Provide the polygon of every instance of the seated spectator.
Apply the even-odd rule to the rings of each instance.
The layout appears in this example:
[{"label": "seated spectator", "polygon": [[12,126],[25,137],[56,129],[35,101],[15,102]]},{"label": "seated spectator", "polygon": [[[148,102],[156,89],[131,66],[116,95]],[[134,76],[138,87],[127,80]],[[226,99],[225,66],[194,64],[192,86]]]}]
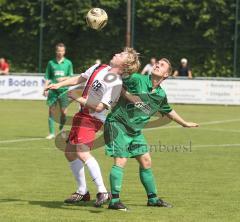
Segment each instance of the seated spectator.
[{"label": "seated spectator", "polygon": [[150,63],[145,66],[142,71],[141,74],[145,75],[146,74],[151,75],[153,65],[157,62],[155,61],[157,61],[155,57],[153,57],[150,59]]},{"label": "seated spectator", "polygon": [[8,75],[9,73],[9,65],[5,59],[4,58],[0,58],[0,74],[3,75]]},{"label": "seated spectator", "polygon": [[187,77],[191,79],[192,77],[192,72],[189,66],[188,65],[188,60],[186,58],[182,58],[181,61],[179,68],[176,70],[175,70],[173,75],[174,77],[179,76]]}]

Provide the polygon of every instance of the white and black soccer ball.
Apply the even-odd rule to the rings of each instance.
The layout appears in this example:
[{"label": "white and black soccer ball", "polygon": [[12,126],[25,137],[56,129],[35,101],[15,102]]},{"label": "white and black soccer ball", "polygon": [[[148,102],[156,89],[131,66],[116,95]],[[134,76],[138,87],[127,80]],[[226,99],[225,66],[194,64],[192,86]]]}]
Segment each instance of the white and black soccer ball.
[{"label": "white and black soccer ball", "polygon": [[108,16],[105,10],[104,10],[100,8],[93,8],[87,13],[86,18],[87,25],[93,29],[97,30],[101,30],[102,28],[106,26],[108,20]]}]

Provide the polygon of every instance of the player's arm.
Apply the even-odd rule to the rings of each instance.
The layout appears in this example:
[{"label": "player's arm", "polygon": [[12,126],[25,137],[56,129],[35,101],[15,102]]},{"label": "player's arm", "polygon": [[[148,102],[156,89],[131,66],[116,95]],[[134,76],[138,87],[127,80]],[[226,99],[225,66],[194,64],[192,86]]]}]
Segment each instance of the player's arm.
[{"label": "player's arm", "polygon": [[165,115],[169,116],[167,117],[171,119],[180,125],[184,127],[196,127],[200,126],[196,123],[192,122],[188,122],[183,119],[176,111],[173,110]]},{"label": "player's arm", "polygon": [[65,80],[61,82],[55,84],[51,84],[45,89],[59,89],[60,87],[71,86],[77,85],[82,83],[86,81],[88,79],[84,78],[81,74],[80,76],[77,76],[68,78]]},{"label": "player's arm", "polygon": [[101,97],[101,102],[100,102],[97,104],[92,104],[91,101],[85,98],[81,97],[79,97],[71,91],[68,92],[68,96],[74,100],[80,103],[82,107],[83,106],[86,107],[96,112],[102,112],[103,110],[111,108],[111,107],[114,103],[118,101],[121,92],[122,86],[122,84],[117,84],[113,86],[103,86],[105,89],[103,95],[102,99]]},{"label": "player's arm", "polygon": [[143,102],[142,101],[139,96],[134,95],[130,93],[126,90],[123,88],[122,88],[121,92],[121,96],[122,96],[129,101],[134,104],[139,102]]},{"label": "player's arm", "polygon": [[57,82],[61,82],[66,80],[70,78],[71,77],[59,77],[61,78],[57,78]]},{"label": "player's arm", "polygon": [[95,104],[91,104],[88,100],[88,99],[81,97],[80,97],[73,92],[74,91],[69,91],[68,93],[68,97],[69,97],[79,103],[80,103],[81,106],[86,107],[96,112],[101,112],[106,109],[109,107],[105,104],[101,102],[96,105]]},{"label": "player's arm", "polygon": [[82,97],[78,98],[74,98],[72,97],[70,92],[69,91],[68,96],[81,104],[81,106],[86,107],[96,112],[101,112],[109,107],[105,104],[101,102],[96,105],[90,103],[90,101],[89,103],[87,99]]},{"label": "player's arm", "polygon": [[44,87],[43,96],[46,96],[44,97],[48,96],[48,92],[47,89],[51,81],[51,67],[50,62],[48,62],[46,70],[44,79],[45,79]]}]

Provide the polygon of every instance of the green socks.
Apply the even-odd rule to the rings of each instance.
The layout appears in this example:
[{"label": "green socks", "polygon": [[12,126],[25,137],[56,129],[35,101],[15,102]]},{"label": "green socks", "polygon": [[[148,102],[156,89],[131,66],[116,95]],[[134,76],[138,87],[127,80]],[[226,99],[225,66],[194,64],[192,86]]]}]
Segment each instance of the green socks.
[{"label": "green socks", "polygon": [[55,133],[55,125],[54,127],[55,123],[54,118],[50,116],[48,118],[49,132],[49,133],[54,135]]},{"label": "green socks", "polygon": [[120,166],[113,165],[113,166],[110,173],[110,183],[112,196],[111,203],[119,202],[119,194],[121,191],[122,185],[123,173],[123,168],[119,167]]},{"label": "green socks", "polygon": [[140,179],[146,191],[148,198],[149,201],[152,202],[156,202],[158,200],[156,187],[153,173],[152,172],[151,168],[147,169],[145,169],[139,168]]},{"label": "green socks", "polygon": [[[140,179],[146,191],[148,197],[148,201],[154,203],[158,201],[157,192],[153,174],[151,168],[149,169],[143,169],[141,168],[139,169]],[[114,165],[113,166],[110,173],[110,182],[112,197],[110,204],[112,204],[119,201],[119,195],[121,191],[122,185],[123,175],[124,173],[122,168],[118,166]]]}]

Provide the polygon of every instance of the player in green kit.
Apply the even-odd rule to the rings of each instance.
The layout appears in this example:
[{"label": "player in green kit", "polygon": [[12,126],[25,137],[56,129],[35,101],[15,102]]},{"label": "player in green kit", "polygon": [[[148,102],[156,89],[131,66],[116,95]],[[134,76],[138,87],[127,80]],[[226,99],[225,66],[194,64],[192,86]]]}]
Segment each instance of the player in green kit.
[{"label": "player in green kit", "polygon": [[126,211],[127,209],[120,201],[120,194],[122,186],[123,172],[125,166],[128,158],[135,158],[139,163],[139,173],[140,179],[146,191],[148,199],[147,206],[166,207],[172,207],[170,204],[160,199],[157,195],[156,187],[153,174],[151,168],[151,159],[148,147],[144,137],[141,131],[152,116],[157,112],[167,116],[184,127],[197,127],[198,124],[184,121],[169,105],[167,101],[167,97],[165,91],[161,88],[160,83],[168,77],[172,70],[170,62],[166,59],[162,59],[153,66],[152,75],[143,75],[135,73],[122,80],[125,90],[122,91],[122,96],[117,104],[107,118],[104,129],[105,147],[106,154],[114,158],[114,164],[110,173],[110,181],[112,197],[111,201],[109,205],[109,209],[120,210]]},{"label": "player in green kit", "polygon": [[56,58],[49,61],[46,70],[45,79],[44,96],[47,96],[47,104],[49,107],[49,115],[48,119],[49,131],[49,135],[45,138],[50,139],[51,139],[55,137],[54,117],[54,114],[56,107],[57,102],[59,102],[61,111],[60,122],[59,130],[62,131],[66,120],[66,117],[67,107],[69,103],[68,100],[67,91],[68,87],[62,87],[58,89],[50,90],[46,90],[49,84],[61,82],[65,80],[73,75],[73,69],[72,62],[64,57],[66,49],[65,45],[62,43],[60,43],[56,45]]}]

